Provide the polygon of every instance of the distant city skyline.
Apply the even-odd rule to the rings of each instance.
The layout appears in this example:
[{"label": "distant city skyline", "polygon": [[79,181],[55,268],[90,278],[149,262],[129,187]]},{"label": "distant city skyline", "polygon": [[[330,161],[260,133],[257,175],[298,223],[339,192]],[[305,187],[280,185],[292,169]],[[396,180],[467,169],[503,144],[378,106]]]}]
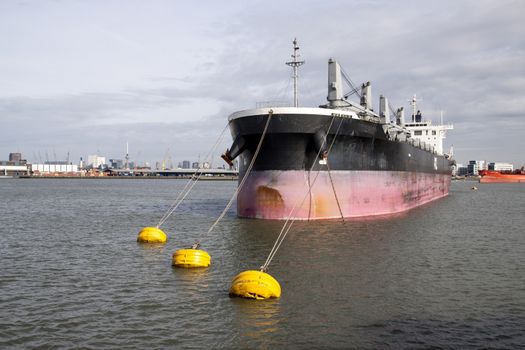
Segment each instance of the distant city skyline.
[{"label": "distant city skyline", "polygon": [[[8,160],[11,154],[20,154],[21,159],[28,161],[30,163],[64,163],[79,164],[82,162],[85,164],[90,163],[89,158],[95,156],[104,159],[103,164],[109,164],[113,161],[120,161],[124,164],[125,160],[125,156],[115,157],[109,157],[99,153],[88,154],[77,159],[72,159],[67,157],[61,158],[57,155],[53,154],[53,156],[47,158],[38,156],[31,158],[25,154],[17,151],[18,152],[9,152],[6,156],[0,155],[0,160]],[[169,161],[165,158],[161,159],[154,159],[150,161],[146,160],[142,161],[135,161],[130,157],[129,163],[130,162],[137,165],[146,165],[153,166],[157,163],[171,164],[172,167],[181,167],[182,162],[188,162],[191,166],[195,163],[204,164],[212,164],[209,159],[208,161],[200,160],[200,156],[198,154],[196,158],[184,159],[174,159],[172,156]],[[227,165],[220,157],[216,157],[213,164],[218,166]]]},{"label": "distant city skyline", "polygon": [[[71,160],[64,160],[60,159],[54,160],[41,160],[32,161],[27,159],[23,154],[16,152],[11,152],[5,161],[1,156],[0,158],[0,162],[26,162],[32,164],[62,164],[60,165],[72,164],[79,165],[80,168],[87,167],[92,167],[96,168],[102,166],[106,166],[112,168],[126,168],[125,162],[125,158],[109,158],[99,154],[93,154],[86,157],[81,157],[79,161]],[[137,162],[129,158],[128,167],[132,168],[136,166],[139,167],[149,167],[157,169],[162,168],[166,169],[187,168],[187,169],[194,168],[229,168],[228,164],[222,163],[214,165],[208,161],[201,161],[198,159],[185,159],[178,161],[155,161],[154,163],[146,162]]]},{"label": "distant city skyline", "polygon": [[[292,102],[291,69],[283,63],[290,58],[292,41],[297,36],[302,57],[307,62],[299,70],[299,105],[313,107],[326,101],[327,62],[330,57],[337,59],[356,84],[371,80],[374,107],[378,104],[379,94],[386,95],[394,107],[403,106],[408,110],[408,101],[415,93],[421,100],[419,106],[424,116],[438,123],[443,110],[444,122],[455,124],[443,144],[447,151],[453,144],[455,157],[460,164],[476,159],[513,163],[517,168],[525,163],[525,114],[523,110],[525,91],[525,27],[522,23],[525,1],[390,1],[351,2],[287,1],[227,2],[201,1],[197,3],[161,0],[153,2],[24,0],[0,2],[0,158],[6,159],[10,152],[20,152],[30,161],[68,158],[76,163],[91,154],[104,154],[107,159],[124,158],[128,141],[130,158],[139,163],[161,161],[169,149],[174,162],[204,157],[227,125],[227,117],[237,110],[255,107],[257,102],[272,101]],[[214,166],[222,164],[220,155],[232,142],[228,129],[212,158]]]}]

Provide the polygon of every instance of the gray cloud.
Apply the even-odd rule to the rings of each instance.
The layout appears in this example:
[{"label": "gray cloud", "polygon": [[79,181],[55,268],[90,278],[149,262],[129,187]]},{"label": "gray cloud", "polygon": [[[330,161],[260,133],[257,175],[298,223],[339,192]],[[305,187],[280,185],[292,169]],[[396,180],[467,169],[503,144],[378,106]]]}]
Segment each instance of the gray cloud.
[{"label": "gray cloud", "polygon": [[[54,148],[64,154],[69,150],[77,157],[98,151],[117,158],[127,139],[143,160],[160,160],[168,147],[178,160],[196,157],[209,149],[226,123],[227,115],[239,109],[250,108],[260,101],[291,100],[290,69],[283,63],[290,58],[292,37],[298,37],[306,64],[300,71],[300,100],[303,105],[314,106],[324,103],[326,96],[326,63],[329,57],[338,58],[355,83],[372,80],[375,96],[386,94],[393,105],[408,105],[407,101],[414,93],[423,98],[420,109],[437,123],[442,109],[446,120],[456,125],[446,140],[448,145],[454,144],[458,160],[482,159],[523,163],[525,119],[523,98],[525,90],[525,28],[520,17],[525,11],[525,3],[518,1],[383,1],[279,2],[275,1],[233,2],[219,6],[212,2],[197,5],[160,2],[155,6],[141,4],[127,7],[123,13],[118,13],[119,6],[102,2],[81,3],[80,8],[72,5],[50,6],[50,18],[55,20],[49,28],[32,28],[28,22],[42,9],[40,3],[29,2],[23,11],[4,4],[0,5],[0,19],[0,47],[10,50],[0,58],[0,73],[5,79],[0,85],[0,159],[15,150],[22,150],[30,159],[33,152]],[[19,33],[13,30],[12,21],[25,24]],[[62,34],[64,26],[72,29],[68,35]],[[32,36],[43,42],[37,45]]]}]

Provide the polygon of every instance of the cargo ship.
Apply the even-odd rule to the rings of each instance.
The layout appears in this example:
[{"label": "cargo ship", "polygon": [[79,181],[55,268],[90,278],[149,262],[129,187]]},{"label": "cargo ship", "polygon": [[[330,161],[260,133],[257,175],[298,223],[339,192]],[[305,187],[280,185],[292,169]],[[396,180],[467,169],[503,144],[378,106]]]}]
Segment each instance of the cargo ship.
[{"label": "cargo ship", "polygon": [[525,183],[525,172],[523,169],[515,172],[503,172],[492,170],[480,170],[479,173],[480,177],[479,182],[482,183]]},{"label": "cargo ship", "polygon": [[[290,107],[272,105],[236,112],[228,117],[233,143],[221,157],[231,165],[238,158],[240,188],[237,197],[237,213],[239,217],[282,220],[290,218],[304,220],[355,218],[400,213],[448,195],[453,163],[452,156],[443,153],[443,143],[447,130],[453,129],[453,125],[435,125],[418,111],[416,95],[411,99],[412,119],[405,123],[404,107],[393,109],[385,96],[380,96],[379,112],[373,111],[370,81],[356,88],[334,59],[328,59],[328,90],[327,103],[314,108],[298,106],[297,89],[298,67],[305,63],[300,60],[298,43],[294,39],[292,60],[285,63],[293,68],[294,90],[294,104]],[[343,77],[350,87],[350,93],[343,93]],[[357,103],[348,98],[353,94],[360,96]]]}]

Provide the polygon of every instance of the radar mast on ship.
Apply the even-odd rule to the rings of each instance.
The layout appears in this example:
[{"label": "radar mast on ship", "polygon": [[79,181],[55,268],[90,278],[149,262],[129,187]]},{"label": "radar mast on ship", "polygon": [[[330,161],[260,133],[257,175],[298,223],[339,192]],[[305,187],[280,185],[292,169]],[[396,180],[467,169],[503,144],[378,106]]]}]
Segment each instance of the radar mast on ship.
[{"label": "radar mast on ship", "polygon": [[298,107],[298,89],[297,85],[298,79],[298,67],[304,64],[306,62],[303,60],[298,60],[300,56],[298,53],[299,48],[296,37],[293,42],[294,48],[293,54],[290,56],[294,59],[292,61],[286,62],[286,66],[287,64],[293,68],[294,90],[294,107]]},{"label": "radar mast on ship", "polygon": [[422,121],[421,118],[422,118],[421,113],[417,108],[417,102],[418,100],[415,93],[410,101],[409,99],[410,104],[412,108],[412,122],[418,122],[418,123]]}]

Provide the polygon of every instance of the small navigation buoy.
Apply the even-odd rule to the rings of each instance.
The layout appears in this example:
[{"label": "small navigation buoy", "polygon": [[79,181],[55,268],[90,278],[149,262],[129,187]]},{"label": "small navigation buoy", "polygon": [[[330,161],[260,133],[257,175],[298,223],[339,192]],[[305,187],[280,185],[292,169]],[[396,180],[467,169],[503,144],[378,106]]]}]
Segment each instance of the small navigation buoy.
[{"label": "small navigation buoy", "polygon": [[137,242],[144,243],[165,243],[167,240],[167,236],[163,231],[156,227],[144,227],[139,233],[137,240]]},{"label": "small navigation buoy", "polygon": [[277,280],[267,273],[260,271],[252,270],[248,270],[238,274],[233,280],[229,292],[230,296],[254,299],[259,300],[270,298],[279,298],[281,294],[281,288]]},{"label": "small navigation buoy", "polygon": [[474,186],[470,189],[473,191],[475,191],[479,189],[475,186]]},{"label": "small navigation buoy", "polygon": [[211,258],[209,254],[205,251],[197,249],[189,248],[191,249],[182,249],[178,250],[173,254],[172,261],[172,265],[176,267],[189,268],[209,267],[211,263]]}]

